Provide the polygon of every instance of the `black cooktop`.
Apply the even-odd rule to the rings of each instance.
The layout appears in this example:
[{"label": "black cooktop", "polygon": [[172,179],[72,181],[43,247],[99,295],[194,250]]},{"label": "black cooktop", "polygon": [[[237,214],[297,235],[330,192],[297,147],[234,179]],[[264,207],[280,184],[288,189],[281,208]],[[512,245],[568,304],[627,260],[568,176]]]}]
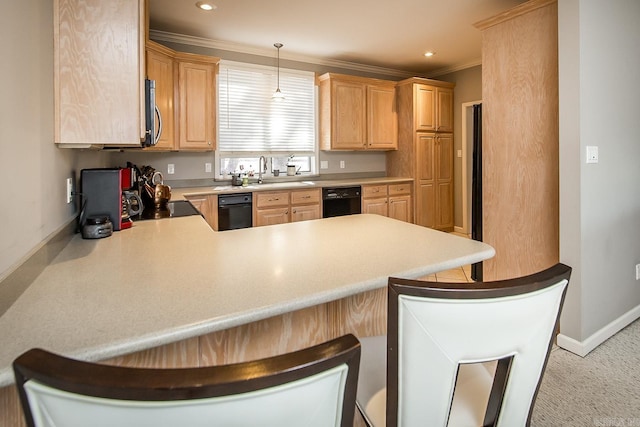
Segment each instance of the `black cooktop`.
[{"label": "black cooktop", "polygon": [[134,220],[142,220],[157,219],[197,215],[201,215],[199,211],[188,201],[184,200],[179,200],[175,201],[169,201],[165,207],[159,208],[152,206],[145,208],[141,214],[131,218]]}]

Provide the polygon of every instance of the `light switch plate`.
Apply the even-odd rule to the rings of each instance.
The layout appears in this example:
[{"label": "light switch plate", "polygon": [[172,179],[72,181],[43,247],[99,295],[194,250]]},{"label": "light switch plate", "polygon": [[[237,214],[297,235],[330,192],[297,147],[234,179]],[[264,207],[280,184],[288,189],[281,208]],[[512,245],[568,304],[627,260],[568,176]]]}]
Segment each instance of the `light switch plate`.
[{"label": "light switch plate", "polygon": [[170,174],[174,174],[175,172],[175,168],[174,164],[168,164],[167,169],[167,173]]},{"label": "light switch plate", "polygon": [[323,169],[328,169],[329,165],[328,167],[328,161],[325,160],[320,162],[320,168]]},{"label": "light switch plate", "polygon": [[586,163],[598,163],[598,146],[586,146]]}]

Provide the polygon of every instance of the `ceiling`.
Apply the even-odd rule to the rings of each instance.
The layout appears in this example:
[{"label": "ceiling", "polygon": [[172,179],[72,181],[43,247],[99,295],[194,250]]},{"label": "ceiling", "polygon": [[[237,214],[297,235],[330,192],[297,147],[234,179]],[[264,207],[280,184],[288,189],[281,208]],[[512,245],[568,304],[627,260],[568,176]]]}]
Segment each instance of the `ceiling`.
[{"label": "ceiling", "polygon": [[[196,8],[196,0],[149,0],[151,35],[175,33],[215,48],[275,57],[276,49],[273,45],[277,42],[284,44],[280,52],[280,58],[306,62],[329,61],[349,67],[359,65],[381,70],[392,70],[419,76],[433,76],[481,64],[481,32],[474,27],[475,23],[521,4],[525,0],[403,0],[387,1],[355,0],[245,0],[208,0],[218,8],[208,12]],[[424,56],[425,51],[432,51],[436,54],[429,59]]]}]

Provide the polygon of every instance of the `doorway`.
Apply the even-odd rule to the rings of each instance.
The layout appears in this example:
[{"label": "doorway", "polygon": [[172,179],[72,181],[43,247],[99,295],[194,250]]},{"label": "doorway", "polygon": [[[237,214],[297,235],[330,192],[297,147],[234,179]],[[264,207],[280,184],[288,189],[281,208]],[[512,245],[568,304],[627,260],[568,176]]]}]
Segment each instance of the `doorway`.
[{"label": "doorway", "polygon": [[473,161],[473,138],[474,132],[473,107],[483,102],[479,100],[477,101],[462,103],[462,123],[461,136],[462,162],[461,166],[462,184],[461,188],[462,200],[462,229],[458,231],[471,238],[472,197]]}]

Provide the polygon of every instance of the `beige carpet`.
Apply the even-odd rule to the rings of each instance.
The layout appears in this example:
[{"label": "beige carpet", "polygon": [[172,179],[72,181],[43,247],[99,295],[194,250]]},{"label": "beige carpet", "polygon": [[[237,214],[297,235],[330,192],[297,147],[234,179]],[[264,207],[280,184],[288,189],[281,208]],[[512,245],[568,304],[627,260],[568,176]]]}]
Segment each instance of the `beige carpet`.
[{"label": "beige carpet", "polygon": [[609,339],[583,358],[556,347],[551,354],[534,409],[531,426],[536,427],[559,426],[640,426],[640,319],[636,321]]}]

